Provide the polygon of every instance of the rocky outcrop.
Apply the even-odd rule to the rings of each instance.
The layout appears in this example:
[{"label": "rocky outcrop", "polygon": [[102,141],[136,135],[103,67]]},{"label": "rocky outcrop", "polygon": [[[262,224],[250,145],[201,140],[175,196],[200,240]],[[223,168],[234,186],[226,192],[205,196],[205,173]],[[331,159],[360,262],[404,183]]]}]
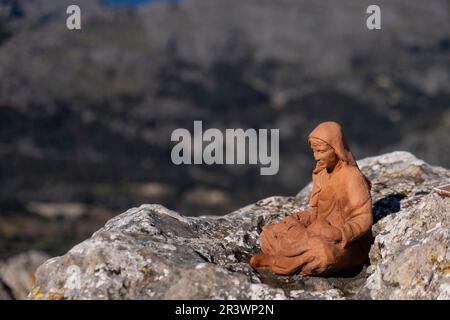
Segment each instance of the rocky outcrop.
[{"label": "rocky outcrop", "polygon": [[12,257],[3,262],[0,262],[0,300],[19,299],[26,299],[29,292],[34,284],[35,280],[34,274],[38,266],[40,265],[50,258],[47,254],[37,251],[28,251],[30,252],[25,252]]},{"label": "rocky outcrop", "polygon": [[303,277],[296,275],[287,277],[275,276],[268,272],[258,273],[247,264],[249,257],[258,250],[258,236],[263,225],[273,222],[304,207],[307,203],[310,186],[305,187],[296,197],[273,197],[262,200],[224,216],[187,217],[156,204],[133,208],[109,221],[89,239],[77,245],[63,256],[52,258],[38,268],[36,284],[30,294],[31,299],[356,299],[402,298],[449,299],[450,263],[448,246],[449,234],[450,198],[433,192],[433,187],[450,182],[450,170],[431,166],[406,152],[395,152],[359,161],[360,167],[372,182],[375,222],[373,232],[376,237],[370,253],[370,264],[349,274],[328,278]]},{"label": "rocky outcrop", "polygon": [[379,299],[450,299],[450,253],[448,247],[450,243],[450,203],[449,198],[444,198],[434,193],[425,196],[416,203],[411,204],[405,203],[405,208],[395,215],[389,216],[380,221],[375,227],[379,233],[370,253],[371,265],[369,270],[371,274],[366,283],[366,288],[370,290],[371,297]]}]

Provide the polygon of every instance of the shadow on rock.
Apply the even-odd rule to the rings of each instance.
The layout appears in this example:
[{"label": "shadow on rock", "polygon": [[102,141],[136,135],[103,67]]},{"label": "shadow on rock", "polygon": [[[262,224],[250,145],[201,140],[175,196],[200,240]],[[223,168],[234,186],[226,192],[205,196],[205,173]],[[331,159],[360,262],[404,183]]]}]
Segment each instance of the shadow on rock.
[{"label": "shadow on rock", "polygon": [[402,194],[392,194],[381,199],[375,202],[373,206],[373,214],[374,224],[378,222],[381,219],[393,213],[400,211],[400,204],[401,200],[405,198],[406,196]]}]

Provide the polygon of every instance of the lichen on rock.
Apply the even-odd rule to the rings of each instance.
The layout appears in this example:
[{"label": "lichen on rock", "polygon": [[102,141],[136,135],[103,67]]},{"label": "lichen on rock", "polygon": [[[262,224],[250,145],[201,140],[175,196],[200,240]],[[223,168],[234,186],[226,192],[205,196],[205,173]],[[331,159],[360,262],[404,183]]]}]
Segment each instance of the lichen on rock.
[{"label": "lichen on rock", "polygon": [[370,264],[352,274],[327,278],[292,276],[277,276],[265,271],[257,272],[248,265],[249,257],[259,250],[259,233],[265,224],[274,222],[307,206],[310,185],[305,187],[296,197],[270,197],[223,216],[187,217],[156,204],[132,208],[110,220],[90,238],[74,247],[63,256],[52,258],[39,267],[36,275],[37,281],[29,297],[36,299],[268,299],[416,299],[449,299],[450,264],[449,239],[450,198],[433,192],[433,187],[450,181],[450,170],[431,166],[406,152],[394,152],[380,156],[364,159],[358,162],[364,174],[371,180],[375,220],[373,231],[375,238],[370,254]]}]

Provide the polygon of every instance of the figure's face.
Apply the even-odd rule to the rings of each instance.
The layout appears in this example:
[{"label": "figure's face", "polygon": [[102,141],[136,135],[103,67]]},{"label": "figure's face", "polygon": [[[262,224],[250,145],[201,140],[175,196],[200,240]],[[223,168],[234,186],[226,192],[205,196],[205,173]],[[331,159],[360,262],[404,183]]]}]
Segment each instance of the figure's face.
[{"label": "figure's face", "polygon": [[338,158],[333,148],[326,144],[322,144],[318,145],[312,145],[311,147],[313,152],[314,158],[318,163],[319,166],[325,168],[330,171],[334,168],[338,161]]}]

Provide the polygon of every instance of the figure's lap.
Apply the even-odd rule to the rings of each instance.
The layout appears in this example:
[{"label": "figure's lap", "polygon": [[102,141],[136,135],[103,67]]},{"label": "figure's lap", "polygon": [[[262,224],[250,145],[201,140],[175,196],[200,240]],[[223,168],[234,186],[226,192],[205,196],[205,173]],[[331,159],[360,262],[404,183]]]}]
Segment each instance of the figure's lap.
[{"label": "figure's lap", "polygon": [[318,236],[308,236],[307,228],[300,224],[289,227],[284,223],[280,222],[281,223],[268,225],[263,228],[260,237],[260,246],[263,252],[258,259],[253,259],[260,262],[254,264],[271,268],[274,273],[286,275],[297,272],[303,275],[326,275],[349,267],[348,263],[351,260],[355,261],[356,247],[351,245],[349,248],[339,248],[338,244],[330,242]]},{"label": "figure's lap", "polygon": [[281,223],[270,225],[263,228],[260,237],[260,244],[261,248],[264,253],[279,256],[277,255],[286,256],[294,256],[300,254],[306,250],[307,237],[306,232],[306,228],[300,224],[288,227],[284,222],[279,222]]}]

